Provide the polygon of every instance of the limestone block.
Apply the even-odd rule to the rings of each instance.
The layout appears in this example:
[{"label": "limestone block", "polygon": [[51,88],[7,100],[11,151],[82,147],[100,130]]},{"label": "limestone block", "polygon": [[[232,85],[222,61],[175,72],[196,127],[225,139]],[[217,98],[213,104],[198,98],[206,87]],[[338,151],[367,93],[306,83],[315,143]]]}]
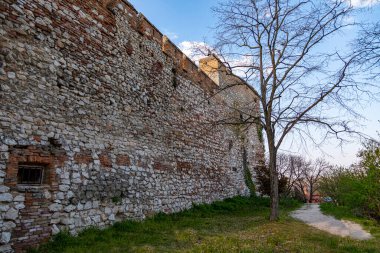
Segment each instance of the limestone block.
[{"label": "limestone block", "polygon": [[0,248],[0,252],[5,253],[10,253],[14,252],[10,245],[1,245]]},{"label": "limestone block", "polygon": [[61,211],[62,209],[62,205],[57,203],[56,203],[49,205],[49,210],[53,212]]},{"label": "limestone block", "polygon": [[25,200],[25,196],[21,195],[17,195],[13,200],[13,201],[18,202],[24,202]]},{"label": "limestone block", "polygon": [[52,234],[55,235],[59,233],[60,231],[60,230],[55,223],[54,225],[53,223],[52,228]]},{"label": "limestone block", "polygon": [[76,209],[76,206],[72,205],[70,205],[66,207],[65,206],[64,211],[69,213]]},{"label": "limestone block", "polygon": [[6,244],[10,241],[11,237],[11,233],[9,232],[2,232],[1,234],[0,243],[2,244]]},{"label": "limestone block", "polygon": [[3,193],[1,194],[0,195],[0,202],[11,202],[13,199],[12,195],[9,193]]},{"label": "limestone block", "polygon": [[4,218],[6,220],[16,220],[18,216],[18,210],[14,209],[15,208],[11,208],[5,213]]},{"label": "limestone block", "polygon": [[10,206],[9,205],[1,204],[0,205],[0,212],[7,212],[5,211],[9,210]]},{"label": "limestone block", "polygon": [[70,188],[70,186],[68,185],[59,185],[59,190],[65,192],[69,190]]},{"label": "limestone block", "polygon": [[22,203],[18,203],[20,204],[16,204],[15,207],[17,210],[24,209],[25,207],[26,206]]}]

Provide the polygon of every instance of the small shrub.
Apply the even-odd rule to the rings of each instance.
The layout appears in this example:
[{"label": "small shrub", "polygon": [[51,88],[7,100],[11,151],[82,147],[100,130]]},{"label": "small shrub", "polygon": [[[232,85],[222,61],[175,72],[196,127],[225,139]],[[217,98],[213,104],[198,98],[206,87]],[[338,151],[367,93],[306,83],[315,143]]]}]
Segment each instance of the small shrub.
[{"label": "small shrub", "polygon": [[[268,166],[257,166],[255,169],[256,173],[256,177],[258,184],[258,190],[261,194],[269,196],[270,194],[271,189],[270,182],[270,171]],[[283,195],[287,190],[288,178],[283,175],[279,176],[278,186],[278,190],[280,195]]]},{"label": "small shrub", "polygon": [[129,221],[117,222],[115,223],[112,228],[116,231],[123,232],[129,232],[135,230],[137,226],[139,226],[140,223],[136,221],[132,221],[128,220]]},{"label": "small shrub", "polygon": [[292,198],[281,198],[280,201],[280,205],[285,208],[291,209],[296,208],[300,206],[302,202],[296,199]]},{"label": "small shrub", "polygon": [[120,204],[122,202],[122,198],[118,196],[115,196],[111,198],[112,202],[116,204]]}]

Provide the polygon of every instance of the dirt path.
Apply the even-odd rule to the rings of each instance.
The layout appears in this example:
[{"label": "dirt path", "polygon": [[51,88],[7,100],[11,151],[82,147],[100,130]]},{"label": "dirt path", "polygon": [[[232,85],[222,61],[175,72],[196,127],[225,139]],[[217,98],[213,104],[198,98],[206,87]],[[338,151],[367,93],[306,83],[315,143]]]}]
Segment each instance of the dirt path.
[{"label": "dirt path", "polygon": [[314,227],[332,234],[337,235],[344,237],[348,236],[355,239],[362,240],[367,240],[372,238],[371,234],[365,231],[360,225],[353,222],[342,220],[338,220],[331,216],[324,215],[321,211],[318,204],[306,204],[301,208],[291,213],[292,217],[302,221]]}]

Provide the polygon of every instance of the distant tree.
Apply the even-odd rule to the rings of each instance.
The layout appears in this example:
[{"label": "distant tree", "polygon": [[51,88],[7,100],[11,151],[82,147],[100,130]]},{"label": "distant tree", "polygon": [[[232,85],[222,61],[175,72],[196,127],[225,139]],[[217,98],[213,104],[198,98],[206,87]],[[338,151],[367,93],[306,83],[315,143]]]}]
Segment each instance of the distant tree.
[{"label": "distant tree", "polygon": [[363,168],[369,169],[372,168],[376,168],[380,169],[380,141],[378,141],[374,139],[368,141],[364,144],[364,148],[359,152],[358,156],[361,160],[359,165]]},{"label": "distant tree", "polygon": [[[331,136],[343,140],[342,133],[354,133],[346,120],[324,112],[332,107],[339,108],[351,114],[355,114],[350,103],[361,95],[364,87],[358,87],[350,77],[350,67],[353,62],[353,56],[342,57],[337,51],[327,51],[327,48],[321,49],[323,43],[346,27],[352,25],[347,22],[347,18],[352,11],[352,6],[348,5],[346,0],[260,0],[256,1],[248,0],[226,0],[221,2],[215,11],[219,18],[219,22],[216,28],[218,42],[215,47],[218,54],[229,67],[231,71],[236,70],[244,74],[244,79],[258,91],[261,108],[261,114],[259,118],[255,115],[243,115],[246,123],[259,122],[265,132],[269,156],[271,210],[270,219],[277,220],[279,216],[279,173],[277,169],[277,154],[286,137],[296,134],[300,139],[309,138],[315,141],[315,127],[320,128],[322,140]],[[227,63],[239,59],[233,65]]]},{"label": "distant tree", "polygon": [[380,142],[375,140],[371,140],[366,143],[362,151],[360,151],[359,156],[361,159],[360,165],[365,172],[365,176],[363,180],[363,184],[366,195],[365,207],[366,211],[370,216],[374,217],[380,221],[380,158]]},{"label": "distant tree", "polygon": [[303,157],[299,156],[291,155],[280,153],[277,160],[277,169],[281,177],[287,178],[287,183],[286,188],[284,191],[284,195],[287,196],[293,195],[298,195],[299,191],[297,187],[297,183],[299,182],[299,179],[303,178],[304,167],[308,165],[307,161]]},{"label": "distant tree", "polygon": [[[318,159],[313,162],[306,159],[301,156],[291,155],[280,153],[277,156],[277,160],[276,164],[279,177],[279,196],[291,196],[299,198],[303,201],[307,202],[307,201],[311,202],[313,195],[318,189],[319,181],[322,175],[329,170],[332,166],[322,159]],[[256,168],[256,178],[258,186],[257,188],[260,193],[266,195],[270,195],[270,172],[267,165],[266,166]]]},{"label": "distant tree", "polygon": [[332,200],[336,205],[340,204],[339,202],[341,199],[341,193],[345,190],[342,183],[346,178],[350,178],[352,173],[351,173],[344,167],[335,167],[330,171],[324,173],[320,180],[319,185],[322,195],[330,197]]},{"label": "distant tree", "polygon": [[303,174],[304,175],[304,179],[309,195],[309,199],[307,200],[311,203],[315,192],[318,191],[319,184],[322,174],[331,168],[332,168],[332,166],[322,159],[318,159],[314,162],[309,164],[309,166],[305,166]]},{"label": "distant tree", "polygon": [[334,168],[321,178],[319,185],[321,193],[332,198],[333,202],[337,205],[345,206],[353,212],[351,213],[361,216],[368,216],[380,220],[380,142],[372,140],[365,143],[363,148],[359,153],[360,160],[359,164],[353,165],[348,168]]}]

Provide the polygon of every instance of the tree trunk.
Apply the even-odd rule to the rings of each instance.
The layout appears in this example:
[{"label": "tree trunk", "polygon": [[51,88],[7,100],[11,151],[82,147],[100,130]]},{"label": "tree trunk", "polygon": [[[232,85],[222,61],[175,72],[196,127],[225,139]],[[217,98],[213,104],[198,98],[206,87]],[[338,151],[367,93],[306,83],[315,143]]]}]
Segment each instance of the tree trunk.
[{"label": "tree trunk", "polygon": [[270,159],[269,163],[270,177],[271,191],[270,195],[271,203],[270,207],[271,207],[270,219],[271,221],[278,220],[279,216],[279,203],[278,182],[278,174],[276,164],[276,150],[273,141],[270,140],[268,141],[269,145],[269,159]]},{"label": "tree trunk", "polygon": [[310,189],[309,196],[309,203],[312,203],[313,197],[313,186],[311,183],[310,186],[309,191]]}]

